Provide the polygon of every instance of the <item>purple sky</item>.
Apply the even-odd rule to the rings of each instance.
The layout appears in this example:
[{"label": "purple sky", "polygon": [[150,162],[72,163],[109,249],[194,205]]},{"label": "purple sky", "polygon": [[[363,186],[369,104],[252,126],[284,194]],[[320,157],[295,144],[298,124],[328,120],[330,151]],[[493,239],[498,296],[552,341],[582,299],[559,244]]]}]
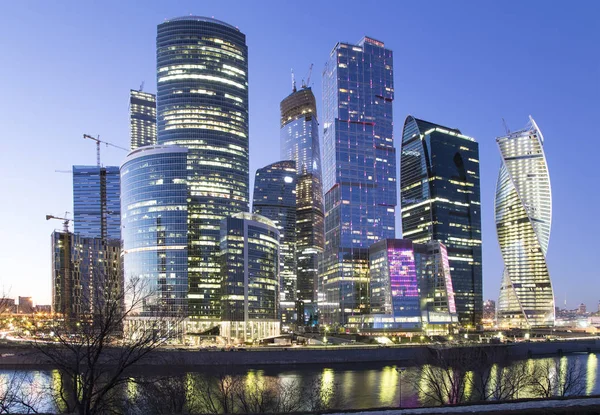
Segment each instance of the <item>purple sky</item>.
[{"label": "purple sky", "polygon": [[[221,1],[140,2],[23,1],[3,2],[0,8],[5,19],[0,27],[2,98],[0,102],[0,165],[3,189],[0,207],[3,221],[0,243],[1,284],[10,296],[31,295],[38,304],[51,302],[50,234],[61,223],[44,221],[44,215],[72,212],[72,176],[53,172],[68,169],[74,164],[95,164],[95,144],[81,138],[84,132],[124,147],[129,145],[128,93],[145,81],[145,91],[156,91],[155,62],[156,25],[168,18],[189,14],[211,16],[239,27],[246,34],[249,51],[251,179],[256,169],[279,159],[279,102],[291,91],[290,70],[293,66],[298,80],[305,75],[311,62],[315,64],[311,81],[321,112],[321,74],[325,60],[337,41],[356,42],[365,35],[381,40],[394,52],[395,88],[394,114],[396,146],[400,140],[403,123],[408,114],[460,130],[480,142],[484,269],[484,298],[497,298],[502,267],[493,218],[494,192],[500,161],[494,138],[503,133],[502,116],[513,130],[523,128],[531,113],[543,133],[553,192],[553,224],[548,257],[557,305],[573,308],[582,301],[595,310],[600,299],[597,253],[599,193],[597,161],[600,147],[596,125],[600,117],[600,33],[596,19],[600,11],[600,2],[497,1],[414,2],[404,1],[248,2]],[[104,165],[119,165],[125,154],[118,149],[102,147],[102,160]],[[397,235],[402,235],[398,218]]]}]

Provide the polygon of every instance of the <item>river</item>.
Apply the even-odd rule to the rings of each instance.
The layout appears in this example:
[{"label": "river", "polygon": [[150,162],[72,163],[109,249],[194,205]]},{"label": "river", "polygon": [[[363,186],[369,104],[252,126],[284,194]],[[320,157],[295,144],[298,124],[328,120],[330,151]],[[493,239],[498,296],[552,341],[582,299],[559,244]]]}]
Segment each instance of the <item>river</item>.
[{"label": "river", "polygon": [[[323,392],[324,405],[337,409],[358,409],[382,407],[399,407],[401,398],[403,407],[417,407],[422,405],[414,382],[422,373],[422,367],[407,367],[400,371],[396,366],[383,364],[358,364],[346,365],[334,364],[328,365],[268,366],[254,369],[236,369],[228,373],[243,379],[244,384],[253,385],[266,379],[277,382],[292,383],[300,385],[312,385]],[[11,370],[0,370],[0,391],[4,397],[8,389],[22,389],[29,395],[41,394],[57,383],[58,375],[57,371]],[[598,354],[575,354],[562,357],[562,362],[578,365],[584,373],[582,380],[586,395],[600,394],[600,385],[598,381]],[[47,396],[34,403],[37,410],[55,412],[57,407]],[[184,371],[186,376],[192,378],[204,378],[215,375],[215,369],[211,367],[210,371],[198,371],[192,370]],[[139,376],[146,379],[174,374],[161,369],[158,373],[154,368],[151,372],[145,369]],[[535,358],[526,362],[541,362],[552,358]],[[518,397],[527,397],[526,393]],[[177,375],[184,374],[178,370]],[[128,386],[128,394],[132,389]]]}]

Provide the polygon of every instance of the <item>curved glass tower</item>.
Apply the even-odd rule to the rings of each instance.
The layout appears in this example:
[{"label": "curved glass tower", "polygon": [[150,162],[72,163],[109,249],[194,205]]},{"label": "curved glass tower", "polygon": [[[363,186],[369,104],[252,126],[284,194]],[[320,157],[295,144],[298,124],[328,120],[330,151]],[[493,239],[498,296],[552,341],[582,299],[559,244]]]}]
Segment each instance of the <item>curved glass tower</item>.
[{"label": "curved glass tower", "polygon": [[273,163],[257,170],[254,183],[253,202],[252,212],[270,219],[279,230],[280,238],[279,276],[280,303],[282,314],[282,322],[286,324],[291,322],[296,299],[297,282],[296,273],[297,266],[296,255],[296,165],[292,159]]},{"label": "curved glass tower", "polygon": [[187,149],[175,146],[143,146],[129,153],[121,167],[121,195],[123,262],[126,274],[124,278],[139,277],[156,295],[151,300],[144,303],[142,314],[167,311],[179,315],[187,311],[188,276],[187,272],[188,250],[187,225],[188,217],[187,205],[188,191],[186,183],[187,171]]},{"label": "curved glass tower", "polygon": [[465,326],[480,324],[482,317],[482,254],[479,155],[478,143],[472,138],[462,134],[460,130],[443,126],[409,116],[404,123],[401,157],[401,184],[402,236],[416,243],[428,243],[432,240],[442,242],[446,247],[455,295],[456,307],[460,323]]},{"label": "curved glass tower", "polygon": [[529,125],[524,129],[496,139],[502,158],[502,163],[497,183],[495,205],[495,217],[498,240],[505,266],[498,304],[497,317],[498,325],[502,327],[529,327],[554,326],[555,312],[553,290],[545,257],[547,251],[551,226],[552,205],[549,173],[543,147],[543,136],[531,115]]},{"label": "curved glass tower", "polygon": [[188,230],[189,240],[188,252],[189,312],[191,319],[212,322],[220,321],[220,275],[218,259],[220,224],[222,219],[236,213],[248,211],[249,193],[248,103],[248,53],[244,34],[229,24],[207,17],[188,16],[168,20],[158,26],[157,39],[157,108],[158,144],[177,144],[188,149],[187,179],[189,190]]},{"label": "curved glass tower", "polygon": [[[280,141],[282,158],[295,161],[298,175],[296,184],[297,281],[298,319],[298,323],[302,324],[309,320],[315,320],[317,308],[318,259],[324,248],[324,214],[320,151],[316,102],[315,98],[310,87],[304,87],[299,90],[295,90],[280,103],[281,120]],[[300,318],[303,313],[306,318]]]}]

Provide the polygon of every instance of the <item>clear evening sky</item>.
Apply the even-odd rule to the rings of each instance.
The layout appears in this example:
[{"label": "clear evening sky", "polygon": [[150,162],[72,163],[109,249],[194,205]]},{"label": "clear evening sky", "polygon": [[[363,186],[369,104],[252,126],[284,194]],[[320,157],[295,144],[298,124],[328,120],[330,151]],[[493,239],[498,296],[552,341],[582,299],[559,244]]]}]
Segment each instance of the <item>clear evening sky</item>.
[{"label": "clear evening sky", "polygon": [[[314,62],[311,82],[321,112],[321,73],[329,53],[338,41],[357,42],[364,34],[382,41],[394,52],[395,90],[394,112],[396,145],[399,150],[403,122],[408,114],[460,130],[480,142],[483,254],[484,298],[497,299],[503,267],[494,224],[494,194],[500,160],[495,138],[503,133],[502,117],[513,131],[524,127],[531,113],[543,133],[552,186],[553,220],[548,259],[557,305],[573,308],[582,301],[595,310],[600,299],[599,196],[600,46],[600,1],[452,1],[428,2],[406,1],[232,1],[95,1],[3,1],[0,5],[3,21],[0,27],[0,82],[0,144],[1,193],[0,284],[11,297],[32,295],[37,304],[51,303],[50,233],[62,223],[55,221],[45,222],[45,215],[72,212],[72,177],[54,170],[69,170],[73,164],[95,164],[95,143],[81,138],[84,132],[124,147],[129,147],[128,93],[145,81],[144,91],[156,92],[155,26],[167,18],[190,14],[214,17],[238,27],[246,34],[249,48],[250,146],[251,184],[256,169],[279,159],[279,101],[291,92],[290,68],[294,68],[299,83]],[[111,147],[102,147],[102,163],[118,166],[126,153]],[[397,237],[401,235],[399,208],[397,212]]]}]

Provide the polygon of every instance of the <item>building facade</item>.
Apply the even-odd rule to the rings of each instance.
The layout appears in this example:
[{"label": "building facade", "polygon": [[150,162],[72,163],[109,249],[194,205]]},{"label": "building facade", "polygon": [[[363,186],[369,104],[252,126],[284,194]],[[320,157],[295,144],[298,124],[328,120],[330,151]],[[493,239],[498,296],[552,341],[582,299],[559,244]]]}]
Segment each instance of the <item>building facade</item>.
[{"label": "building facade", "polygon": [[380,328],[385,329],[390,328],[408,330],[421,328],[421,313],[418,282],[415,266],[415,260],[412,241],[400,239],[386,239],[373,244],[369,249],[370,275],[370,287],[371,291],[370,304],[371,317],[373,318],[373,328]]},{"label": "building facade", "polygon": [[554,326],[555,308],[553,291],[546,259],[551,226],[552,210],[550,179],[543,146],[544,140],[542,134],[534,120],[530,116],[528,126],[522,130],[510,133],[496,139],[502,159],[502,163],[497,183],[495,205],[495,214],[497,235],[505,267],[497,309],[497,322],[500,327],[529,327]]},{"label": "building facade", "polygon": [[188,149],[187,185],[189,190],[188,217],[188,309],[190,318],[209,325],[218,323],[221,316],[220,298],[221,294],[220,266],[218,261],[220,225],[222,219],[238,212],[247,212],[249,207],[248,88],[248,53],[244,34],[229,24],[207,17],[187,16],[168,20],[157,26],[157,143],[182,146]]},{"label": "building facade", "polygon": [[287,325],[296,321],[297,317],[295,317],[297,292],[296,227],[296,165],[293,159],[274,163],[257,170],[254,183],[253,201],[252,212],[265,217],[273,222],[278,230],[280,235],[279,282],[279,296],[282,324]]},{"label": "building facade", "polygon": [[74,232],[83,237],[94,238],[121,239],[120,228],[120,186],[119,167],[113,166],[101,167],[75,165],[73,169],[73,190],[74,214],[73,218]]},{"label": "building facade", "polygon": [[101,313],[106,296],[110,294],[121,295],[123,276],[121,262],[121,241],[113,239],[93,238],[82,237],[78,234],[54,231],[51,237],[52,255],[52,308],[53,312],[62,314],[66,319],[71,319]]},{"label": "building facade", "polygon": [[297,236],[297,298],[298,303],[297,314],[304,317],[297,320],[299,324],[311,324],[316,322],[318,285],[319,259],[324,247],[324,212],[321,162],[316,101],[310,87],[304,87],[298,91],[294,88],[293,92],[280,103],[281,121],[280,128],[281,158],[295,161],[298,174],[296,192],[297,220],[296,224]]},{"label": "building facade", "polygon": [[442,242],[447,250],[455,296],[456,306],[460,323],[465,326],[473,326],[481,324],[482,314],[482,254],[480,188],[478,143],[472,138],[464,135],[458,130],[445,127],[408,116],[404,124],[401,154],[401,187],[402,230],[403,238],[411,239],[416,243],[426,243],[433,240]]},{"label": "building facade", "polygon": [[155,145],[157,141],[156,116],[156,95],[140,91],[130,90],[130,99],[129,103],[130,115],[130,147],[132,151],[139,147],[149,145]]},{"label": "building facade", "polygon": [[176,316],[187,313],[188,275],[188,240],[187,229],[188,223],[187,148],[161,145],[140,147],[129,154],[121,166],[123,245],[123,262],[126,279],[139,278],[150,290],[151,296],[144,304],[142,309],[136,311],[143,315],[157,312],[170,313]]},{"label": "building facade", "polygon": [[394,98],[393,67],[393,53],[381,42],[365,36],[358,44],[338,43],[332,51],[323,73],[323,185],[325,193],[325,250],[320,264],[321,272],[319,299],[323,322],[344,324],[348,315],[368,313],[369,304],[368,247],[379,240],[395,237],[396,183],[396,153],[394,148],[392,106]]},{"label": "building facade", "polygon": [[453,287],[453,277],[450,268],[447,250],[444,244],[437,241],[430,241],[424,244],[414,244],[415,267],[419,285],[423,330],[428,333],[448,333],[453,325],[458,324],[458,318],[455,299],[455,293]]},{"label": "building facade", "polygon": [[248,213],[239,213],[222,220],[221,231],[220,256],[222,283],[221,336],[231,341],[242,341],[246,342],[279,335],[280,331],[279,308],[279,232],[274,222],[262,216]]}]

